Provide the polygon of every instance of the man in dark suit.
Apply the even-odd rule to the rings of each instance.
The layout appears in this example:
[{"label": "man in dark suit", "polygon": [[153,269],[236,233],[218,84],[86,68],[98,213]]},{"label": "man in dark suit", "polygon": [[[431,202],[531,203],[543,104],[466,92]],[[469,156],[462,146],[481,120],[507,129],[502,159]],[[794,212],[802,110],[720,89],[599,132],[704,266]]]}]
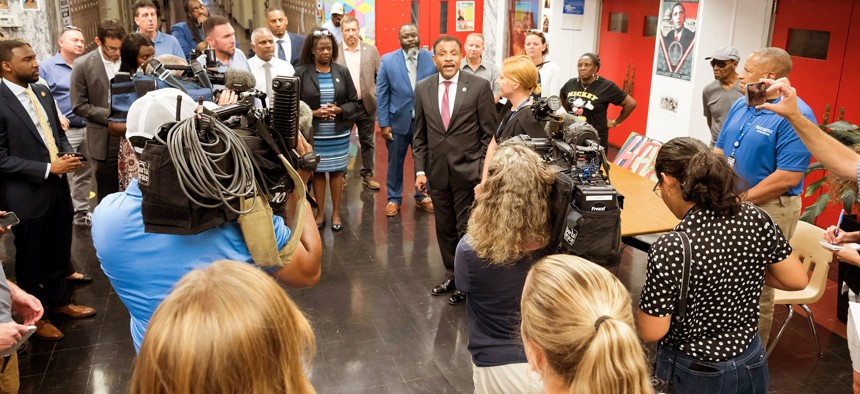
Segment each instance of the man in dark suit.
[{"label": "man in dark suit", "polygon": [[687,29],[684,25],[686,18],[685,8],[681,2],[678,2],[673,5],[671,15],[671,23],[672,29],[664,38],[664,42],[669,58],[670,65],[673,67],[683,60],[686,53],[694,39],[695,35],[691,30]]},{"label": "man in dark suit", "polygon": [[[0,41],[0,76],[4,80],[0,86],[0,197],[0,206],[16,213],[21,222],[12,228],[15,235],[17,282],[22,289],[43,299],[43,304],[52,306],[53,312],[76,318],[90,316],[95,313],[95,309],[71,304],[71,292],[66,283],[71,249],[73,212],[69,188],[65,174],[73,172],[82,166],[81,158],[68,154],[60,155],[60,152],[72,152],[72,148],[61,128],[54,100],[48,88],[35,84],[39,78],[39,68],[34,51],[26,42],[15,40]],[[62,338],[63,334],[46,320],[38,321],[36,335],[44,339],[55,340]]]},{"label": "man in dark suit", "polygon": [[[432,75],[437,72],[430,52],[420,48],[417,25],[407,24],[400,27],[398,36],[402,48],[386,54],[382,57],[376,83],[377,105],[377,117],[381,135],[385,138],[388,152],[387,189],[388,189],[386,215],[392,217],[399,213],[402,201],[403,185],[403,169],[405,157],[413,140],[413,129],[415,117],[413,96],[417,82]],[[417,190],[415,191],[416,207],[429,212],[433,212],[432,200]]]},{"label": "man in dark suit", "polygon": [[[492,91],[488,80],[466,73],[459,72],[462,57],[460,41],[450,36],[442,36],[434,44],[434,61],[439,73],[421,81],[415,89],[415,130],[413,147],[416,175],[416,187],[420,190],[426,190],[428,178],[432,187],[430,193],[434,201],[436,234],[446,272],[446,281],[430,290],[432,295],[438,296],[457,289],[454,280],[454,256],[458,242],[466,230],[470,208],[474,199],[474,188],[480,182],[484,156],[488,145],[498,123]],[[448,299],[451,305],[465,301],[465,294],[458,291]]]},{"label": "man in dark suit", "polygon": [[342,54],[335,62],[348,68],[353,81],[356,86],[358,98],[363,104],[358,113],[355,121],[358,132],[362,163],[360,171],[364,186],[372,190],[380,190],[380,185],[374,178],[373,174],[374,164],[375,134],[376,94],[375,88],[376,76],[380,66],[380,59],[378,51],[375,46],[362,42],[359,35],[359,23],[353,16],[345,16],[341,22],[344,41],[338,45],[338,52]]},{"label": "man in dark suit", "polygon": [[119,144],[122,136],[110,133],[107,127],[107,118],[110,114],[109,93],[109,81],[119,70],[120,58],[120,48],[123,38],[126,34],[119,21],[110,19],[99,22],[97,29],[96,49],[74,61],[70,87],[70,96],[73,113],[87,119],[86,134],[88,151],[96,183],[97,202],[107,195],[118,191],[118,159]]},{"label": "man in dark suit", "polygon": [[266,20],[267,26],[274,36],[275,44],[275,56],[290,63],[294,68],[300,65],[300,58],[301,50],[304,40],[304,36],[287,32],[288,20],[282,8],[276,6],[272,6],[266,12]]}]

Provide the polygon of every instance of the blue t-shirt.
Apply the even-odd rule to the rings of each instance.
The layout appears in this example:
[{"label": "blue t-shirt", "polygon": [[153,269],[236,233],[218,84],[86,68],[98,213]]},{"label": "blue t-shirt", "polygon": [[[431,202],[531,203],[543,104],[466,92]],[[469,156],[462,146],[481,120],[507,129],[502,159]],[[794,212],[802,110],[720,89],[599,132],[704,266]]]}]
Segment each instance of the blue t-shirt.
[{"label": "blue t-shirt", "polygon": [[171,54],[185,60],[185,55],[179,41],[171,35],[166,34],[160,31],[158,31],[155,38],[153,41],[155,50],[153,55],[157,56],[165,54]]},{"label": "blue t-shirt", "polygon": [[70,122],[71,127],[76,128],[81,128],[86,126],[86,120],[83,118],[73,113],[70,101],[70,83],[72,71],[72,67],[68,65],[58,52],[56,55],[41,63],[39,68],[41,77],[45,79],[52,94],[58,105],[60,110],[63,114]]},{"label": "blue t-shirt", "polygon": [[486,260],[479,257],[470,244],[471,237],[467,235],[460,240],[455,255],[455,280],[457,289],[468,294],[467,303],[467,313],[469,329],[469,338],[468,347],[475,365],[479,367],[488,367],[527,362],[523,345],[520,339],[520,304],[523,287],[530,268],[539,260],[549,254],[547,247],[528,253],[521,259],[507,266],[492,265]]},{"label": "blue t-shirt", "polygon": [[[158,306],[171,291],[174,285],[187,273],[196,268],[203,268],[218,260],[234,260],[253,264],[239,226],[236,222],[229,222],[195,235],[180,235],[145,233],[141,210],[142,198],[137,179],[134,179],[124,192],[111,194],[104,198],[94,211],[92,223],[92,239],[102,268],[114,289],[131,315],[131,331],[136,351],[140,348],[149,320]],[[289,239],[290,231],[284,224],[281,217],[274,216],[273,220],[278,248],[283,247]]]},{"label": "blue t-shirt", "polygon": [[[745,97],[740,97],[732,106],[724,123],[715,147],[722,149],[726,157],[734,156],[735,161],[734,169],[747,183],[750,189],[777,170],[804,172],[811,160],[811,154],[799,138],[796,132],[786,119],[769,110],[758,110],[753,107],[747,107]],[[803,116],[817,124],[814,113],[799,97],[798,106]],[[797,185],[787,191],[786,195],[793,196],[802,194],[802,179]],[[733,146],[738,139],[737,148]],[[774,102],[780,102],[780,97]]]}]

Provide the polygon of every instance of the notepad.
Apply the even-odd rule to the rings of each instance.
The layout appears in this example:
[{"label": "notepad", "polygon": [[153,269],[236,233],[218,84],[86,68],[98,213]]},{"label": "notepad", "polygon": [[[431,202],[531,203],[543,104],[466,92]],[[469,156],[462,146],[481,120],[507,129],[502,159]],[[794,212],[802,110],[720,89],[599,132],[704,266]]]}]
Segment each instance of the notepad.
[{"label": "notepad", "polygon": [[35,326],[28,326],[28,330],[15,345],[8,349],[0,353],[0,357],[5,357],[10,355],[17,351],[20,346],[29,339],[32,334],[36,331],[37,327]]},{"label": "notepad", "polygon": [[837,244],[831,244],[825,241],[820,241],[820,245],[827,249],[835,252],[838,251],[842,250],[844,246],[847,246],[856,249],[860,250],[860,244],[855,243]]}]

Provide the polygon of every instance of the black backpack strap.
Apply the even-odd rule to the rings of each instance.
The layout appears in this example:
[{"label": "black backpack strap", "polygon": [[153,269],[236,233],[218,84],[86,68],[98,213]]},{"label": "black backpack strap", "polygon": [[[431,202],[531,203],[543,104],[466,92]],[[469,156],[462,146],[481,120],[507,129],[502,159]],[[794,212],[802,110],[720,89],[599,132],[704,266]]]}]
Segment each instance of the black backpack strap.
[{"label": "black backpack strap", "polygon": [[689,289],[689,283],[691,272],[692,264],[691,260],[692,256],[692,252],[690,240],[686,233],[679,231],[674,232],[678,234],[682,241],[683,251],[684,254],[683,259],[683,268],[681,282],[680,295],[678,305],[678,310],[676,315],[679,321],[683,322],[686,313],[687,301]]}]

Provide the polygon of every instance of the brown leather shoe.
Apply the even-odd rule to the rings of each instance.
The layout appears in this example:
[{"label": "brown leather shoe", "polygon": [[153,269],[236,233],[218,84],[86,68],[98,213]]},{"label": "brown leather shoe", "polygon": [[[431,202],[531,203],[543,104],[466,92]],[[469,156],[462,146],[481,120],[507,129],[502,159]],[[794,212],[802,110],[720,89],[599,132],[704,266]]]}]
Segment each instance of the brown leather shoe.
[{"label": "brown leather shoe", "polygon": [[416,207],[429,213],[433,213],[434,209],[431,198],[428,197],[424,199],[419,201],[416,201]]},{"label": "brown leather shoe", "polygon": [[71,318],[82,318],[91,316],[96,314],[96,310],[90,307],[72,304],[67,305],[62,307],[57,307],[51,308],[51,312],[64,315]]},{"label": "brown leather shoe", "polygon": [[40,320],[35,323],[37,328],[34,334],[37,338],[44,340],[50,341],[54,341],[62,339],[64,335],[57,327],[53,325],[47,320]]},{"label": "brown leather shoe", "polygon": [[372,175],[367,175],[362,177],[363,181],[363,185],[369,189],[374,190],[379,190],[381,186],[373,177]]},{"label": "brown leather shoe", "polygon": [[386,210],[386,216],[391,217],[398,215],[400,209],[400,205],[398,204],[393,202],[389,202],[387,205]]}]

